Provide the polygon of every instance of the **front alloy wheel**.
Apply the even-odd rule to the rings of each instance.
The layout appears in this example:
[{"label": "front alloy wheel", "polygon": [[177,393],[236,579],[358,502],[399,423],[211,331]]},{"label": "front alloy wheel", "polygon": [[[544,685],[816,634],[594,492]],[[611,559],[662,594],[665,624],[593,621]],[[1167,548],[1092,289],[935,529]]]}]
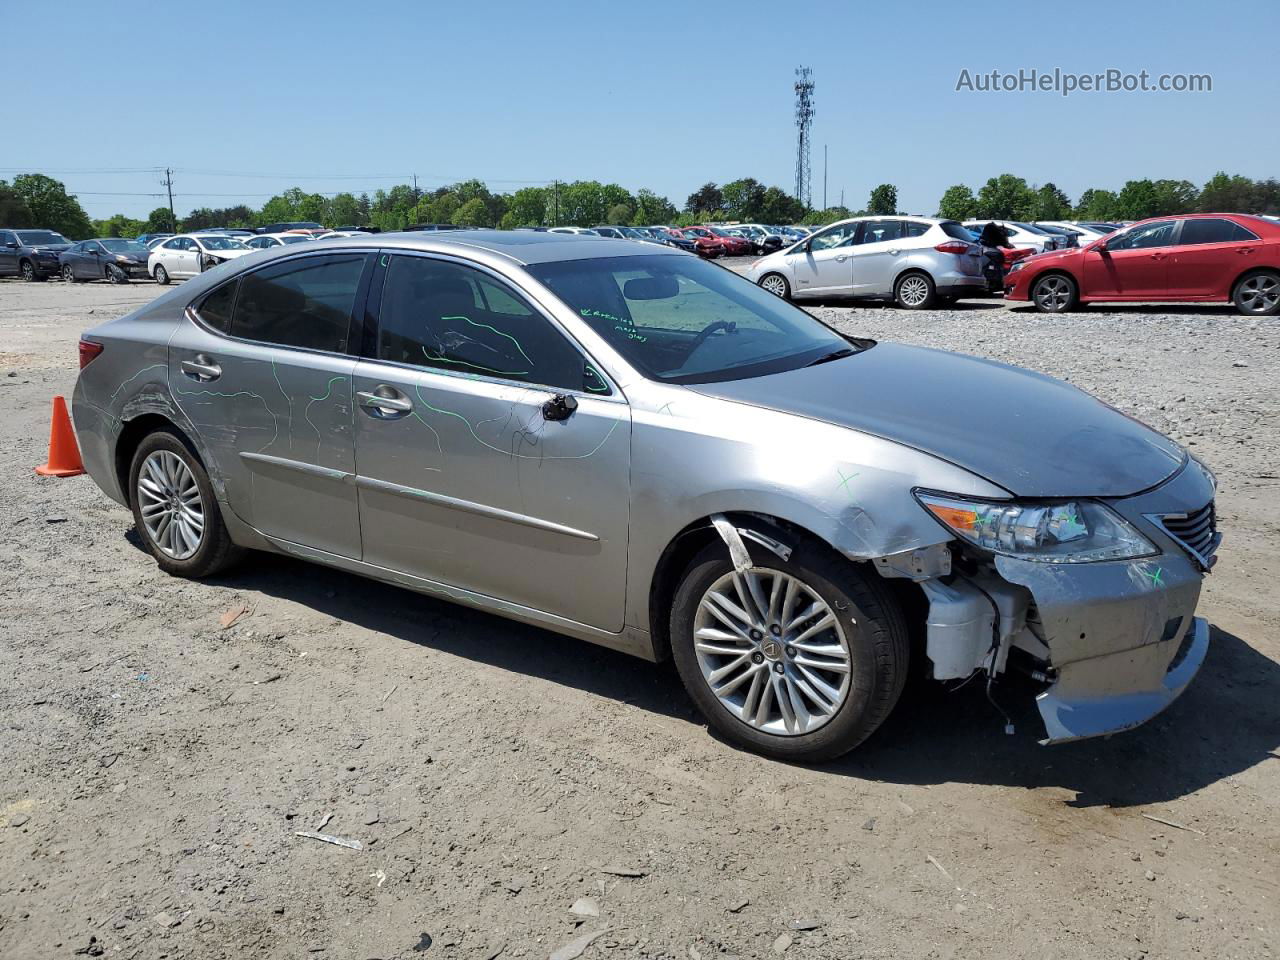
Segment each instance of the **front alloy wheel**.
[{"label": "front alloy wheel", "polygon": [[1059,313],[1071,310],[1076,305],[1077,293],[1074,282],[1068,277],[1058,274],[1051,274],[1036,281],[1032,293],[1032,298],[1037,308],[1043,312]]},{"label": "front alloy wheel", "polygon": [[770,273],[761,279],[760,284],[761,288],[770,293],[783,299],[787,299],[789,295],[789,285],[786,279],[778,273]]},{"label": "front alloy wheel", "polygon": [[20,272],[23,280],[27,282],[35,282],[38,278],[33,264],[29,261],[23,261],[21,265]]},{"label": "front alloy wheel", "polygon": [[846,702],[850,683],[850,653],[845,633],[827,603],[800,579],[781,571],[755,567],[749,573],[728,572],[704,592],[695,620],[694,647],[704,682],[727,711],[756,730],[787,737],[814,732],[830,721]]}]

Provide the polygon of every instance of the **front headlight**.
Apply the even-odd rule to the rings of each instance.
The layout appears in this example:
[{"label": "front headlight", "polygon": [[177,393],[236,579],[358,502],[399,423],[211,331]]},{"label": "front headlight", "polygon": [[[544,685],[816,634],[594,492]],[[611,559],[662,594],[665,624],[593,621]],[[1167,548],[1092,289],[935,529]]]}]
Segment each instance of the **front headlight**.
[{"label": "front headlight", "polygon": [[129,262],[132,260],[129,256],[122,254],[115,255],[115,260],[118,262]]},{"label": "front headlight", "polygon": [[1014,262],[1011,266],[1009,270],[1010,273],[1015,272],[1022,269],[1025,265],[1025,260],[1019,260]]},{"label": "front headlight", "polygon": [[1085,500],[1056,503],[1018,503],[1006,501],[978,501],[917,492],[918,501],[952,533],[972,545],[997,553],[1045,562],[1072,563],[1141,558],[1157,554],[1159,550],[1127,521],[1105,505]]}]

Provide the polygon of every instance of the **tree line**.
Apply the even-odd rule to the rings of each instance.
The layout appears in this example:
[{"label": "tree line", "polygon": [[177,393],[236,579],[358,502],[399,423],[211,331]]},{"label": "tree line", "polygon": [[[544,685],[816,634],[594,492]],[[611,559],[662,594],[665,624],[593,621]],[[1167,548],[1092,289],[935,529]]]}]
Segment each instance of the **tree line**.
[{"label": "tree line", "polygon": [[[168,207],[157,207],[143,220],[119,214],[93,221],[60,181],[39,173],[16,176],[11,184],[0,179],[0,227],[48,227],[76,240],[94,236],[136,236],[143,232],[188,231],[217,226],[253,228],[275,222],[314,221],[329,227],[352,226],[394,231],[422,222],[508,229],[525,226],[620,224],[644,226],[655,224],[687,225],[708,221],[825,224],[856,215],[886,215],[900,212],[895,184],[879,184],[870,192],[866,206],[855,211],[840,205],[812,211],[777,186],[766,186],[753,178],[743,178],[720,185],[709,181],[690,194],[680,210],[667,198],[642,187],[633,193],[618,184],[591,180],[526,187],[507,193],[494,193],[478,178],[424,191],[405,183],[370,193],[325,195],[293,187],[271,198],[259,210],[246,205],[195,209],[175,223]],[[946,189],[935,215],[951,219],[1066,220],[1132,220],[1190,212],[1280,213],[1280,182],[1218,173],[1200,188],[1185,180],[1130,180],[1118,191],[1088,189],[1074,202],[1052,182],[1037,186],[1008,172],[991,178],[976,191],[963,184]]]}]

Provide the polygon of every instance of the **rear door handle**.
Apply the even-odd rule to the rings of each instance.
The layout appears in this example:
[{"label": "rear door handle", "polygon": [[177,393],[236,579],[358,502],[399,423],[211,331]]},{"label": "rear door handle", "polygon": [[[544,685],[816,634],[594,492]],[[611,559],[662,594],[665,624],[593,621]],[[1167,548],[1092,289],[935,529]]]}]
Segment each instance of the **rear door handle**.
[{"label": "rear door handle", "polygon": [[196,356],[193,360],[187,360],[181,361],[180,366],[184,374],[194,380],[201,382],[208,382],[218,379],[222,373],[221,367],[209,357],[201,354]]},{"label": "rear door handle", "polygon": [[374,392],[362,391],[356,393],[357,399],[362,406],[378,415],[385,417],[395,417],[402,416],[412,411],[413,407],[412,402],[406,397],[397,394],[394,388],[381,384]]}]

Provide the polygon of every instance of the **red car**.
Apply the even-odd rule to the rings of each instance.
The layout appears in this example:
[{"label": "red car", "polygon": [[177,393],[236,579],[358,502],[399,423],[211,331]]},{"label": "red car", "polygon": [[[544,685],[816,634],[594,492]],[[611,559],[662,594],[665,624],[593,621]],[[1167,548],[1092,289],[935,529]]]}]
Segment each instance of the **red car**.
[{"label": "red car", "polygon": [[709,231],[713,237],[721,241],[727,256],[742,256],[749,255],[754,251],[750,240],[732,235],[722,228],[709,226],[700,226],[692,229]]},{"label": "red car", "polygon": [[691,227],[671,231],[695,243],[695,252],[708,259],[713,259],[725,254],[725,247],[721,239],[717,237],[704,227]]},{"label": "red car", "polygon": [[1005,280],[1005,299],[1034,302],[1039,310],[1050,312],[1069,311],[1081,303],[1139,301],[1232,302],[1242,314],[1258,316],[1280,314],[1280,222],[1256,216],[1235,214],[1186,214],[1145,220],[1082,247],[1041,254],[1015,262]]}]

